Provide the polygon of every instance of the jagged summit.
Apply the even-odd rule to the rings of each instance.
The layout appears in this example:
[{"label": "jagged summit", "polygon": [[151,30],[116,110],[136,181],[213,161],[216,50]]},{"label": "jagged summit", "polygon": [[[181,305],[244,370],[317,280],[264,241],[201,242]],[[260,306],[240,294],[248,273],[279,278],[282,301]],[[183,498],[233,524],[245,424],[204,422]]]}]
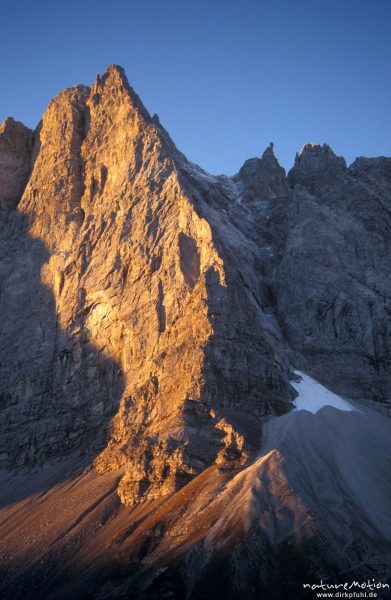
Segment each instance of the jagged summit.
[{"label": "jagged summit", "polygon": [[274,158],[274,144],[272,141],[267,148],[265,150],[262,156],[262,158],[266,158],[268,156],[273,156]]},{"label": "jagged summit", "polygon": [[270,200],[286,195],[288,191],[286,181],[285,171],[280,165],[274,153],[272,142],[265,150],[260,158],[253,158],[249,159],[244,163],[236,177],[242,182],[245,190],[245,200],[253,203],[255,199],[266,199]]},{"label": "jagged summit", "polygon": [[[315,152],[317,153],[322,152],[322,145],[317,143],[311,142],[307,142],[309,143],[304,144],[301,149],[297,154],[300,156],[308,152]],[[327,151],[327,150],[331,149],[327,144],[323,144],[323,148]]]},{"label": "jagged summit", "polygon": [[3,132],[9,131],[15,128],[21,128],[28,129],[24,124],[20,122],[15,120],[12,116],[7,116],[4,120],[0,125],[0,133],[5,133]]},{"label": "jagged summit", "polygon": [[112,76],[121,79],[125,86],[129,87],[127,76],[126,76],[124,68],[117,64],[111,64],[105,70],[103,75],[97,74],[97,78],[95,79],[99,80],[102,78],[106,78]]},{"label": "jagged summit", "polygon": [[[60,92],[58,96],[76,91],[81,101],[90,97],[91,102],[98,102],[103,93],[118,98],[129,98],[134,107],[147,122],[155,125],[174,149],[174,144],[168,133],[162,125],[157,114],[151,116],[138,95],[130,85],[123,67],[117,64],[110,64],[102,74],[97,73],[95,81],[91,87],[84,84],[77,84]],[[299,165],[303,171],[308,164],[310,169],[324,169],[328,165],[334,163],[346,168],[345,158],[336,156],[331,147],[327,143],[321,144],[310,142],[303,145],[300,151],[296,153],[295,163],[288,175],[292,172],[296,172]],[[264,152],[261,158],[251,158],[246,161],[239,171],[243,173],[247,168],[254,170],[262,159],[268,159],[270,164],[282,168],[274,154],[274,144],[270,143]],[[1,130],[16,125],[26,127],[23,123],[14,120],[12,116],[8,116],[0,126]],[[378,158],[363,158],[367,161],[378,160]],[[359,161],[364,157],[358,157],[355,161]],[[178,152],[184,159],[182,154]]]},{"label": "jagged summit", "polygon": [[321,145],[311,143],[303,146],[300,153],[296,154],[294,165],[288,174],[288,182],[292,185],[299,184],[304,186],[312,193],[318,185],[322,184],[326,185],[332,180],[339,179],[347,169],[345,159],[336,155],[328,144]]},{"label": "jagged summit", "polygon": [[147,110],[139,97],[134,90],[129,84],[127,77],[123,68],[119,65],[111,64],[102,75],[97,75],[96,80],[91,90],[91,95],[95,102],[100,96],[100,94],[105,93],[119,98],[124,95],[129,97],[134,106],[147,121],[152,120]]},{"label": "jagged summit", "polygon": [[302,148],[299,153],[297,153],[295,160],[295,166],[299,165],[303,166],[305,164],[309,166],[309,162],[313,168],[320,168],[326,164],[336,162],[347,167],[343,157],[338,157],[327,143],[322,145],[313,143],[307,143]]}]

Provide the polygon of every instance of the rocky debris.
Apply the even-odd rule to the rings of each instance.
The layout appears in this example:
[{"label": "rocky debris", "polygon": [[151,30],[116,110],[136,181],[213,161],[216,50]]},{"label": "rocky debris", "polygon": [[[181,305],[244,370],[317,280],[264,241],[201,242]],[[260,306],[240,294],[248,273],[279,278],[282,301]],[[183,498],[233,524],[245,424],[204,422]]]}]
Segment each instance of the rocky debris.
[{"label": "rocky debris", "polygon": [[[232,457],[208,468],[175,493],[131,507],[121,504],[116,493],[119,472],[99,475],[93,469],[77,476],[66,462],[67,480],[50,468],[29,476],[0,474],[0,554],[2,558],[0,589],[3,597],[23,600],[27,596],[33,600],[76,598],[158,600],[166,595],[175,600],[226,597],[231,599],[264,597],[268,599],[308,598],[303,582],[331,581],[335,584],[372,581],[386,583],[390,552],[391,524],[389,515],[391,427],[390,420],[362,407],[347,412],[326,405],[316,414],[297,409],[281,417],[271,417],[265,425],[263,443],[258,457],[247,466]],[[237,434],[224,422],[219,421],[228,436]]]}]

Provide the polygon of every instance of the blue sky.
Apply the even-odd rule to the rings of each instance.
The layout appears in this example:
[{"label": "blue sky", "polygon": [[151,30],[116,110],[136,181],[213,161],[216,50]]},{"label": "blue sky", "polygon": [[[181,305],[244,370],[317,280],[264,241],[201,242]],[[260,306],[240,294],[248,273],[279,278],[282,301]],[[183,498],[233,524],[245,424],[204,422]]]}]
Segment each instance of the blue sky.
[{"label": "blue sky", "polygon": [[116,0],[1,0],[0,5],[0,64],[1,70],[0,121],[9,115],[34,128],[51,98],[61,89],[79,82],[89,84],[113,62],[125,68],[129,80],[151,113],[157,113],[179,148],[192,160],[213,173],[234,174],[246,158],[259,155],[270,142],[274,141],[276,154],[285,169],[291,167],[296,153],[305,142],[328,143],[350,162],[358,155],[391,155],[391,0],[152,0],[148,1]]}]

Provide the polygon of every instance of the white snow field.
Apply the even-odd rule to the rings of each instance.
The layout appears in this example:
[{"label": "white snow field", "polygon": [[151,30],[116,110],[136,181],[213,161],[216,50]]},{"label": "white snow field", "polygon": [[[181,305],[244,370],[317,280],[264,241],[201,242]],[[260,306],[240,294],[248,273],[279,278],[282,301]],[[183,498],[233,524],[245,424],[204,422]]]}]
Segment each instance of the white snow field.
[{"label": "white snow field", "polygon": [[350,411],[357,410],[349,403],[322,385],[314,379],[304,373],[299,371],[294,372],[302,378],[300,382],[291,382],[292,385],[299,394],[294,400],[294,404],[297,410],[306,410],[314,414],[315,414],[325,406],[330,406],[343,411]]},{"label": "white snow field", "polygon": [[226,529],[234,531],[239,521],[247,532],[257,524],[275,541],[294,536],[310,535],[310,522],[328,538],[336,554],[343,552],[359,540],[364,540],[374,561],[378,560],[384,548],[388,547],[386,554],[390,559],[391,515],[388,508],[391,496],[391,424],[389,419],[364,407],[357,408],[304,373],[296,371],[302,380],[291,383],[299,395],[294,401],[295,409],[284,415],[271,417],[264,423],[260,455],[254,463],[239,473],[226,487],[220,498],[228,497],[215,524],[208,535],[208,541],[216,543],[226,536]]}]

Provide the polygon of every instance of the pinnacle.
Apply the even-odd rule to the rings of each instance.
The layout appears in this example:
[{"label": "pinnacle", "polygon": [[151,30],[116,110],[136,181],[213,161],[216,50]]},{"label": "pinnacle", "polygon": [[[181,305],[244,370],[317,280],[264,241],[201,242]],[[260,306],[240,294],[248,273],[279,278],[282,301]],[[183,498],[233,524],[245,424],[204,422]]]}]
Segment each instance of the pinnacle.
[{"label": "pinnacle", "polygon": [[7,130],[11,130],[17,128],[22,129],[27,131],[31,130],[27,127],[21,122],[15,120],[12,116],[8,116],[0,125],[0,133],[3,133],[7,131]]},{"label": "pinnacle", "polygon": [[120,81],[127,86],[129,85],[124,69],[118,65],[112,64],[107,67],[103,75],[101,76],[98,75],[97,78],[98,79],[105,81],[109,79]]},{"label": "pinnacle", "polygon": [[271,157],[275,157],[274,152],[274,144],[272,141],[267,148],[265,150],[262,156],[262,158]]},{"label": "pinnacle", "polygon": [[298,154],[299,157],[309,155],[309,154],[318,156],[327,154],[331,156],[336,156],[334,152],[331,147],[327,144],[321,144],[310,142],[312,143],[307,143],[303,145],[303,146]]},{"label": "pinnacle", "polygon": [[127,94],[133,105],[146,120],[150,121],[151,117],[137,94],[129,84],[125,71],[120,65],[112,64],[108,66],[103,75],[97,74],[96,80],[92,89],[95,92],[103,93],[103,91],[112,90],[112,94]]},{"label": "pinnacle", "polygon": [[327,164],[327,165],[338,164],[342,168],[346,168],[346,164],[344,158],[336,155],[332,148],[327,144],[307,143],[302,148],[299,153],[296,154],[295,163],[292,171],[298,167],[303,168],[304,164],[307,169],[311,164],[311,169],[317,169]]},{"label": "pinnacle", "polygon": [[320,172],[324,176],[335,178],[335,173],[341,173],[346,170],[346,163],[344,158],[336,155],[330,146],[327,144],[306,143],[296,155],[294,165],[288,174],[288,180],[291,186],[300,184],[307,188],[312,194],[316,188],[312,186],[319,183],[319,178],[315,179]]},{"label": "pinnacle", "polygon": [[261,157],[260,160],[262,163],[265,162],[268,164],[276,163],[279,167],[280,166],[276,157],[274,153],[274,144],[272,141],[267,148],[266,148]]},{"label": "pinnacle", "polygon": [[108,66],[102,75],[98,73],[96,77],[95,86],[103,86],[109,82],[112,83],[116,82],[122,84],[126,88],[130,87],[124,70],[121,66],[113,64]]},{"label": "pinnacle", "polygon": [[123,77],[126,77],[124,68],[119,65],[115,64],[110,64],[106,69],[105,73],[110,73],[117,74]]},{"label": "pinnacle", "polygon": [[300,157],[302,154],[316,150],[320,150],[321,149],[321,145],[317,143],[310,142],[305,144],[304,144],[298,154],[299,154]]}]

